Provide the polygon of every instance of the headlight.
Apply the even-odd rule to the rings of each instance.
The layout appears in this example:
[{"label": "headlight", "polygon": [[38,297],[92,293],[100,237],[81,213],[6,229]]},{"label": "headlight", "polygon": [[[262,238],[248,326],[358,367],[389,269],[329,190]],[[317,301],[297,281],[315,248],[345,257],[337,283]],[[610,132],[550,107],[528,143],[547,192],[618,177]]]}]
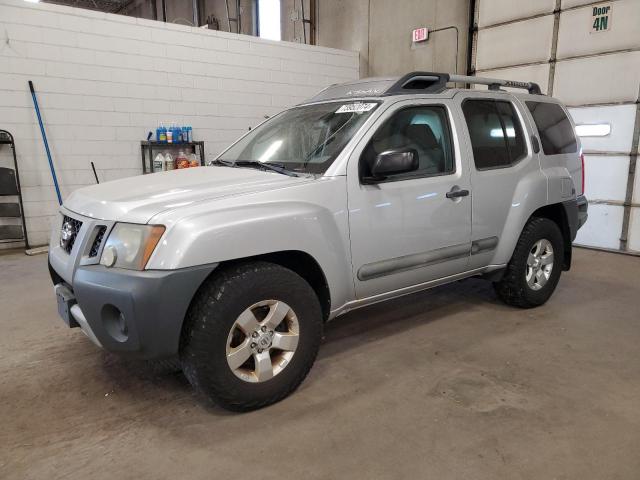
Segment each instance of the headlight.
[{"label": "headlight", "polygon": [[108,237],[101,258],[100,263],[108,267],[116,267],[128,269],[143,270],[166,228],[160,225],[145,225],[122,223],[116,223]]}]

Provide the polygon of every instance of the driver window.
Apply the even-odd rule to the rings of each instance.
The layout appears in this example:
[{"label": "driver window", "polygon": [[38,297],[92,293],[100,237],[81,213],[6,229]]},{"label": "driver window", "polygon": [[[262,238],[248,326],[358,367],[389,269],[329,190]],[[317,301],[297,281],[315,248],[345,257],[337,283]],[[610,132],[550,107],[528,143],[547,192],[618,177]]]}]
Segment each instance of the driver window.
[{"label": "driver window", "polygon": [[397,112],[382,125],[375,133],[365,148],[361,156],[359,166],[361,178],[371,175],[370,168],[378,154],[389,150],[413,149],[418,153],[419,167],[417,171],[390,176],[388,180],[393,180],[449,174],[455,172],[455,164],[452,150],[449,124],[446,109],[441,106],[418,106],[403,109]]}]

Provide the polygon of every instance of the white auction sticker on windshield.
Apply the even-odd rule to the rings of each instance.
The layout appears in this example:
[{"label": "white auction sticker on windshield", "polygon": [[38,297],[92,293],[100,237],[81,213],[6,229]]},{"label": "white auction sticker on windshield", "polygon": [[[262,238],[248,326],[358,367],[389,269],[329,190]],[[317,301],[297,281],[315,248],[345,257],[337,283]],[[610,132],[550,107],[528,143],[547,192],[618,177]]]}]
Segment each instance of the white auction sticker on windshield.
[{"label": "white auction sticker on windshield", "polygon": [[350,104],[345,104],[340,107],[335,113],[360,113],[369,111],[375,107],[377,103],[352,103]]}]

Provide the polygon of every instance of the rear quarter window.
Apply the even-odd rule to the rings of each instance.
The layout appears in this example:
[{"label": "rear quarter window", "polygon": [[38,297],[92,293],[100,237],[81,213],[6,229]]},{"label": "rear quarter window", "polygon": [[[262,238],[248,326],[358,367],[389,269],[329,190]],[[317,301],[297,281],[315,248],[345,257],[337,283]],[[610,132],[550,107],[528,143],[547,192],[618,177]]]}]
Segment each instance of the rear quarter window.
[{"label": "rear quarter window", "polygon": [[490,99],[466,99],[462,106],[470,137],[476,169],[483,170],[508,167],[516,163],[526,155],[526,146],[523,131],[513,105],[509,101]]},{"label": "rear quarter window", "polygon": [[575,134],[570,121],[560,105],[553,103],[527,101],[526,105],[530,112],[533,118],[539,133],[543,151],[545,155],[553,155],[571,153],[577,152],[577,144]]}]

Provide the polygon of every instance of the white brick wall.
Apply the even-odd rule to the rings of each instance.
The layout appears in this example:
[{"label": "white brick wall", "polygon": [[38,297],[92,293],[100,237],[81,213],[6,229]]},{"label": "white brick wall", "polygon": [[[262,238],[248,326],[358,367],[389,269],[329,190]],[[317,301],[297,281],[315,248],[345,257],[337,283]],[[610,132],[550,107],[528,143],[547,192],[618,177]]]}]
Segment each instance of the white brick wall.
[{"label": "white brick wall", "polygon": [[[214,155],[264,117],[311,96],[326,85],[358,78],[358,53],[263,39],[47,4],[32,4],[17,0],[0,0],[0,128],[11,131],[16,138],[19,166],[30,242],[34,245],[47,243],[51,219],[57,207],[52,181],[28,87],[28,80],[32,80],[36,88],[51,150],[64,198],[75,189],[94,182],[89,162],[94,161],[101,181],[141,174],[140,141],[162,121],[193,125],[195,139],[205,141],[207,158]],[[9,148],[1,147],[0,166],[12,166]]]}]

